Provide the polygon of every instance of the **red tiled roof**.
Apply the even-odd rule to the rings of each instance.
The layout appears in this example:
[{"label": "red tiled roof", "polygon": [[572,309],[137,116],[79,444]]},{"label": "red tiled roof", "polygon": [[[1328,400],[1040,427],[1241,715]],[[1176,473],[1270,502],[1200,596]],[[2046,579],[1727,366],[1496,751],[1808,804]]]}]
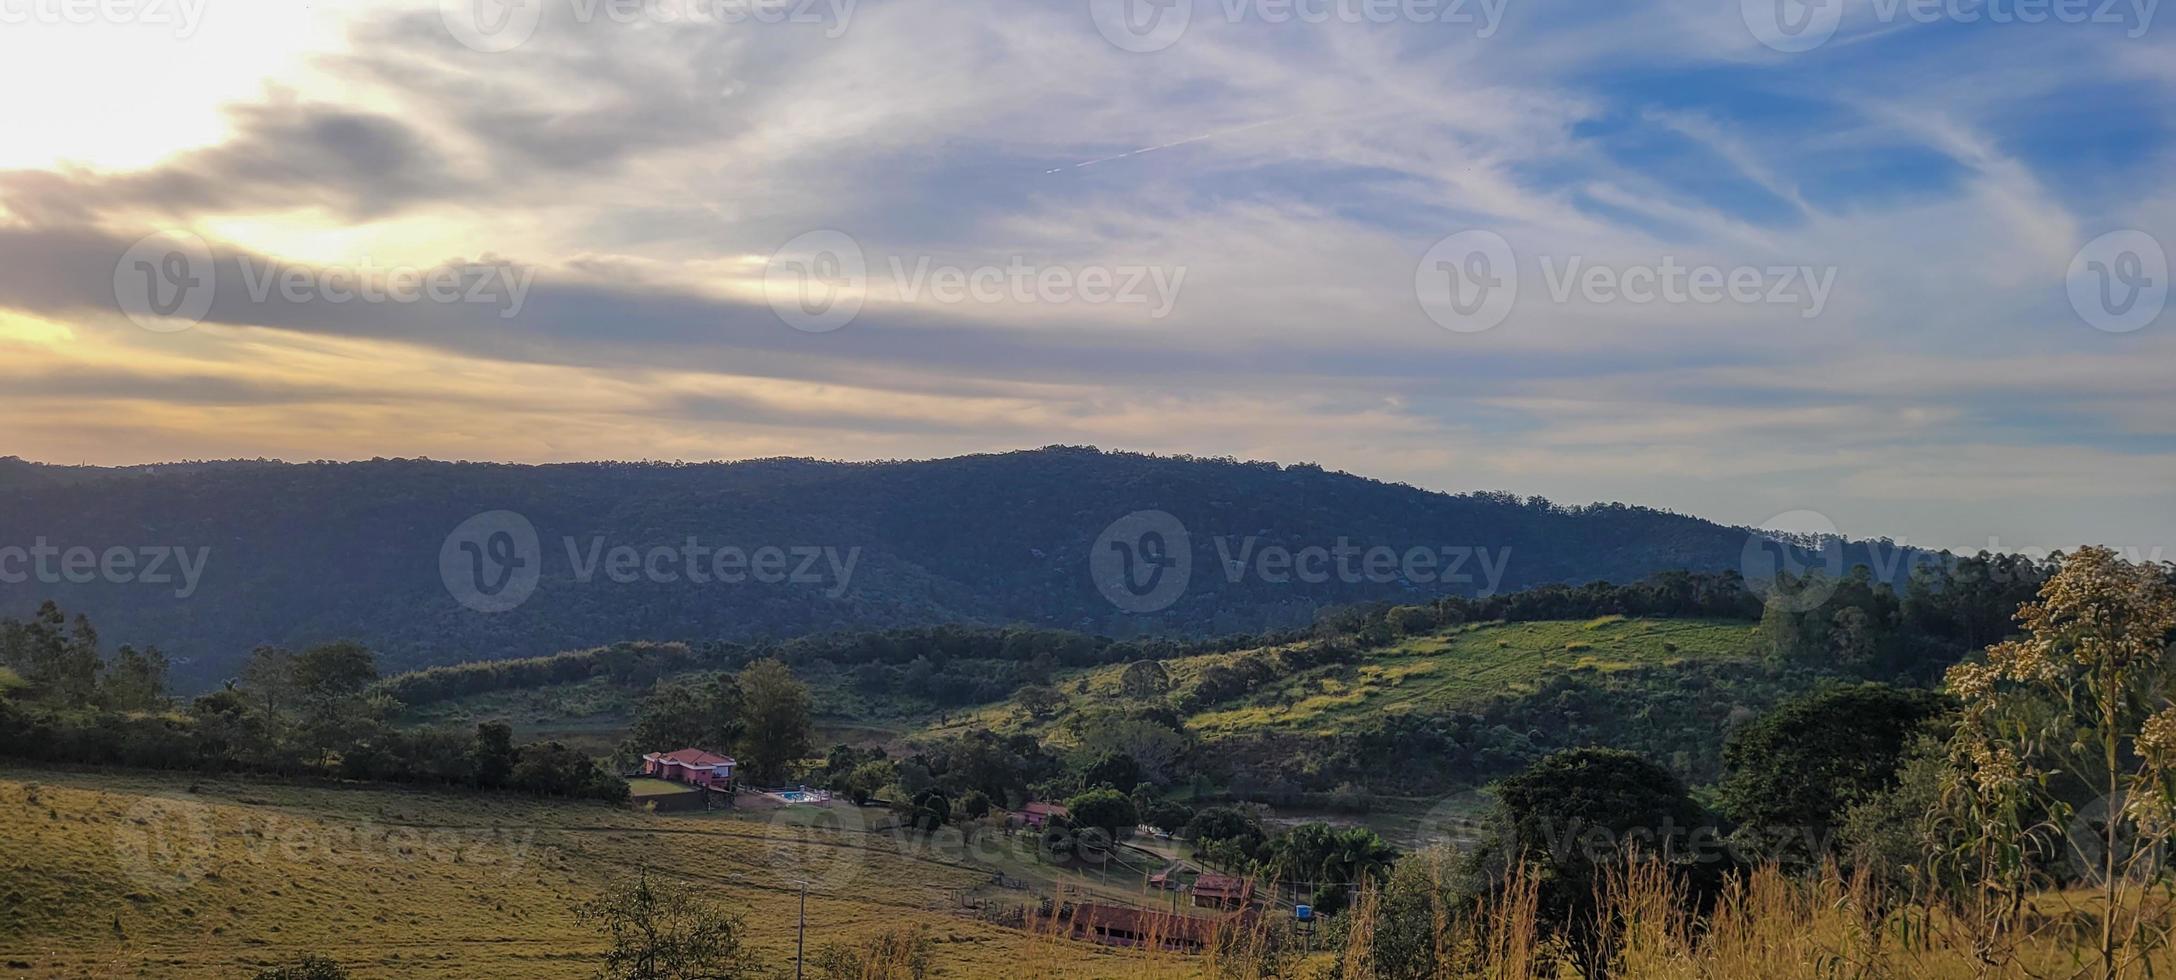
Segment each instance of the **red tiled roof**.
[{"label": "red tiled roof", "polygon": [[1099,931],[1137,943],[1153,938],[1166,944],[1204,944],[1213,939],[1217,925],[1216,920],[1177,915],[1172,913],[1089,903],[1083,903],[1072,908],[1075,931],[1093,936]]},{"label": "red tiled roof", "polygon": [[1194,883],[1193,889],[1196,894],[1229,897],[1238,897],[1245,891],[1245,881],[1239,877],[1213,874],[1201,874]]},{"label": "red tiled roof", "polygon": [[730,757],[717,755],[693,748],[687,748],[658,756],[658,761],[686,766],[701,766],[734,765],[736,761]]},{"label": "red tiled roof", "polygon": [[1022,812],[1033,814],[1064,816],[1069,816],[1069,808],[1059,804],[1039,802],[1030,802],[1023,805]]}]

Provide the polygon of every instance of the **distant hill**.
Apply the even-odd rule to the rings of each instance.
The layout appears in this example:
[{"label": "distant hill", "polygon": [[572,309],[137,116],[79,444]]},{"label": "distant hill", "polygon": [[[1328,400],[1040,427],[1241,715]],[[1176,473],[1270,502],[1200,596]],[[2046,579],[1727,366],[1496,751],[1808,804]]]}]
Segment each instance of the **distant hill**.
[{"label": "distant hill", "polygon": [[[1325,605],[1596,580],[1629,581],[1667,569],[1726,570],[1742,566],[1750,532],[1691,517],[1618,504],[1568,508],[1500,493],[1446,494],[1305,466],[1055,448],[927,461],[843,463],[788,459],[706,464],[594,463],[531,466],[385,459],[351,463],[211,462],[123,468],[63,467],[0,459],[0,615],[25,615],[47,598],[92,617],[108,643],[156,644],[176,659],[179,686],[202,689],[229,675],[253,646],[355,639],[374,647],[389,670],[641,640],[752,639],[837,629],[947,622],[1044,625],[1107,634],[1239,632],[1302,624]],[[1844,548],[1846,566],[1867,560],[1864,544]],[[42,567],[25,560],[43,543]]]}]

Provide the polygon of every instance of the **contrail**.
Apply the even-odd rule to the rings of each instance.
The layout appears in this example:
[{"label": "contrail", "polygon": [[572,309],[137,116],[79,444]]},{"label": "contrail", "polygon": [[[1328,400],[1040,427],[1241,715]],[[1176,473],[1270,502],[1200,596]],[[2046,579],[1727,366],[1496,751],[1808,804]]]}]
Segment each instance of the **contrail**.
[{"label": "contrail", "polygon": [[1045,174],[1054,174],[1068,170],[1085,168],[1099,164],[1136,156],[1164,149],[1193,143],[1270,124],[1281,120],[1273,119],[1210,132],[1161,144],[1143,147],[1111,156],[1094,159],[1064,167],[1046,169]]}]

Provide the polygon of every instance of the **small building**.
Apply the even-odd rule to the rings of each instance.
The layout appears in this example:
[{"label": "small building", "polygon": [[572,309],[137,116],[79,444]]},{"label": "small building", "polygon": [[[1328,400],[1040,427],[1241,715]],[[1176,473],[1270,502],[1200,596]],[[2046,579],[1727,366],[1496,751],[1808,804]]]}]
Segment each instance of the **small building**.
[{"label": "small building", "polygon": [[692,747],[668,753],[648,753],[643,756],[643,774],[659,778],[729,792],[733,786],[735,761],[732,757],[716,755]]},{"label": "small building", "polygon": [[1174,952],[1197,953],[1214,941],[1219,922],[1214,919],[1198,918],[1167,912],[1095,903],[1071,904],[1067,933],[1072,939],[1125,948],[1150,948]]},{"label": "small building", "polygon": [[1192,884],[1192,904],[1196,907],[1222,909],[1236,909],[1246,904],[1249,897],[1249,886],[1246,880],[1235,876],[1212,874],[1201,874]]},{"label": "small building", "polygon": [[1042,829],[1048,826],[1052,818],[1070,818],[1069,810],[1064,805],[1042,802],[1031,802],[1024,805],[1017,815],[1025,826],[1037,829]]}]

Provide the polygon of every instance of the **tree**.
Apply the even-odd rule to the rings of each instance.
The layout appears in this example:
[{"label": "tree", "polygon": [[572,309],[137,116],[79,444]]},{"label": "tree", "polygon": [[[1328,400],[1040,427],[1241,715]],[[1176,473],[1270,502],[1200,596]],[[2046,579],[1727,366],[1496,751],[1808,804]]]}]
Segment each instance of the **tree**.
[{"label": "tree", "polygon": [[1182,803],[1165,800],[1156,800],[1141,808],[1141,819],[1143,823],[1171,834],[1178,834],[1183,832],[1195,815],[1195,811]]},{"label": "tree", "polygon": [[740,672],[738,682],[745,702],[746,728],[744,753],[750,772],[758,779],[774,781],[786,779],[791,763],[811,753],[811,698],[805,685],[798,681],[784,663],[772,657],[751,664]]},{"label": "tree", "polygon": [[949,798],[941,789],[929,788],[915,794],[909,806],[908,823],[909,828],[919,828],[933,833],[951,820],[953,807]]},{"label": "tree", "polygon": [[1434,630],[1437,624],[1437,617],[1432,607],[1406,605],[1392,608],[1386,613],[1385,620],[1393,632],[1400,636],[1413,636],[1425,634]]},{"label": "tree", "polygon": [[1261,863],[1273,880],[1310,884],[1317,904],[1329,912],[1341,909],[1351,888],[1364,880],[1380,884],[1388,875],[1397,853],[1373,831],[1360,827],[1337,829],[1320,822],[1310,822],[1299,826],[1271,841],[1262,850]]},{"label": "tree", "polygon": [[72,707],[88,707],[98,692],[98,677],[103,664],[98,652],[98,636],[85,617],[78,615],[72,624],[55,603],[48,601],[25,623],[11,619],[0,621],[0,664],[14,669],[39,698],[54,704]]},{"label": "tree", "polygon": [[268,719],[277,725],[284,722],[287,711],[294,706],[299,690],[295,674],[295,655],[291,652],[279,647],[259,646],[252,651],[241,672],[239,688],[253,698]]},{"label": "tree", "polygon": [[1601,871],[1635,856],[1661,860],[1684,873],[1690,893],[1704,899],[1720,889],[1727,858],[1711,821],[1674,774],[1632,753],[1616,749],[1583,748],[1554,753],[1497,785],[1500,828],[1496,846],[1475,853],[1533,865],[1540,877],[1540,908],[1551,924],[1566,931],[1576,946],[1589,957],[1602,954],[1592,927]]},{"label": "tree", "polygon": [[132,646],[122,645],[108,668],[103,683],[103,700],[109,708],[126,711],[147,711],[158,707],[165,702],[165,689],[169,665],[167,659],[154,647],[140,652]]},{"label": "tree", "polygon": [[1017,702],[1030,718],[1040,720],[1053,716],[1061,709],[1065,702],[1065,696],[1056,690],[1045,685],[1028,685],[1019,689],[1015,696]]},{"label": "tree", "polygon": [[1066,804],[1071,820],[1076,827],[1099,829],[1108,833],[1113,841],[1128,836],[1138,822],[1138,816],[1134,803],[1128,795],[1113,789],[1104,788],[1089,790],[1068,800]]},{"label": "tree", "polygon": [[609,980],[727,980],[756,974],[756,966],[742,948],[743,921],[672,882],[654,881],[644,867],[632,882],[615,883],[601,896],[576,907],[578,919],[603,926],[610,944],[600,976]]},{"label": "tree", "polygon": [[379,677],[372,653],[364,646],[349,641],[314,646],[293,659],[293,680],[303,702],[315,707],[351,700]]},{"label": "tree", "polygon": [[1127,698],[1143,701],[1159,698],[1169,691],[1171,684],[1168,673],[1161,663],[1153,660],[1141,660],[1129,664],[1122,673],[1120,680],[1120,690]]},{"label": "tree", "polygon": [[1142,781],[1141,767],[1131,756],[1116,751],[1100,753],[1082,769],[1080,777],[1083,788],[1109,787],[1113,789],[1130,790]]},{"label": "tree", "polygon": [[[2166,936],[2136,914],[2155,860],[2176,830],[2176,707],[2168,694],[2172,680],[2170,638],[2176,630],[2176,592],[2164,567],[2126,562],[2107,548],[2087,547],[2068,557],[2016,616],[2023,635],[1989,646],[1984,663],[1961,663],[1947,672],[1947,689],[1964,704],[1953,745],[1956,785],[1969,791],[1980,834],[1975,850],[1983,870],[1976,891],[2013,906],[2025,883],[2000,856],[2030,843],[2058,849],[2100,893],[2099,975],[2108,980]],[[2042,807],[2048,819],[2029,824],[2027,814]]]},{"label": "tree", "polygon": [[641,703],[623,750],[632,755],[691,747],[722,753],[731,750],[745,734],[743,692],[736,678],[720,672],[698,683],[662,681]]},{"label": "tree", "polygon": [[1204,848],[1222,845],[1219,849],[1237,853],[1250,860],[1266,839],[1266,833],[1258,820],[1248,811],[1235,807],[1208,807],[1195,812],[1182,834]]},{"label": "tree", "polygon": [[1726,772],[1717,790],[1720,810],[1739,824],[1738,839],[1756,845],[1761,854],[1799,863],[1816,863],[1825,856],[1826,844],[1846,808],[1894,786],[1899,763],[1916,737],[1933,732],[1932,723],[1944,712],[1943,698],[1931,692],[1870,683],[1839,687],[1789,700],[1733,733],[1722,751]]},{"label": "tree", "polygon": [[845,780],[846,790],[853,801],[858,805],[865,804],[874,796],[892,783],[897,777],[897,766],[888,760],[879,759],[863,763],[850,771]]},{"label": "tree", "polygon": [[477,726],[472,756],[472,767],[475,783],[482,788],[495,788],[504,784],[511,774],[516,763],[516,751],[512,743],[512,729],[506,722],[483,722]]}]

